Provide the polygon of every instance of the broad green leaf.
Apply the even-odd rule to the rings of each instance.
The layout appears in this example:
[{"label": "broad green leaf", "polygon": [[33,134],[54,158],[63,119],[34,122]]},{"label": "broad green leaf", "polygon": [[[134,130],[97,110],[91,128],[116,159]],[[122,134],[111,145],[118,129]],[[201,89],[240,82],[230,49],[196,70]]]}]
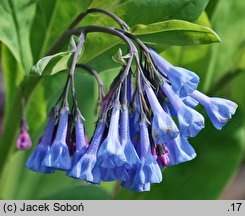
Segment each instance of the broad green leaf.
[{"label": "broad green leaf", "polygon": [[90,200],[106,200],[111,199],[110,195],[104,190],[99,186],[95,186],[87,184],[86,185],[82,185],[73,187],[69,189],[65,190],[59,192],[49,196],[41,197],[38,199],[53,200],[85,200],[83,199]]},{"label": "broad green leaf", "polygon": [[127,23],[131,26],[135,25],[139,23],[148,24],[169,19],[180,19],[190,21],[195,21],[200,15],[205,8],[209,0],[147,0],[119,0],[115,1],[109,0],[102,1],[98,0],[94,0],[90,7],[99,7],[107,9],[111,11],[117,15],[121,18]]},{"label": "broad green leaf", "polygon": [[[67,51],[63,52],[56,53],[56,54],[44,57],[41,59],[31,68],[30,75],[37,75],[41,76],[49,75],[53,75],[59,72],[61,72],[68,69],[70,66],[72,61],[73,55],[73,54],[76,50],[76,44],[75,40],[76,40],[75,36],[72,36],[70,40],[70,45]],[[81,50],[80,54],[81,56],[81,52],[82,52]]]},{"label": "broad green leaf", "polygon": [[193,160],[173,167],[169,167],[164,171],[163,183],[152,185],[150,192],[142,193],[136,193],[123,189],[118,195],[117,199],[191,199],[217,199],[225,187],[234,175],[239,166],[240,163],[243,158],[244,147],[244,131],[243,116],[238,112],[230,122],[224,127],[222,131],[218,131],[212,126],[210,121],[206,119],[206,126],[199,135],[190,141],[197,152],[197,157]]},{"label": "broad green leaf", "polygon": [[42,0],[38,2],[37,7],[37,11],[32,28],[31,35],[31,40],[32,48],[34,59],[34,63],[44,56],[48,52],[52,45],[58,38],[68,27],[75,17],[80,13],[86,10],[93,0],[79,0],[73,1],[55,0],[49,1],[51,0]]},{"label": "broad green leaf", "polygon": [[195,24],[186,21],[176,20],[170,20],[166,21],[155,23],[148,25],[139,24],[133,27],[129,32],[137,36],[147,44],[159,46],[164,45],[195,45],[212,43],[216,42],[220,42],[220,38],[214,31],[209,28]]},{"label": "broad green leaf", "polygon": [[[206,6],[209,0],[187,0],[183,1],[177,0],[128,0],[125,1],[121,0],[114,1],[108,0],[106,1],[94,0],[90,7],[100,7],[108,10],[114,13],[129,24],[129,26],[133,26],[139,23],[146,24],[150,24],[152,23],[170,19],[180,19],[190,21],[195,21],[200,15]],[[97,59],[101,58],[104,53],[111,49],[113,49],[114,54],[118,48],[114,48],[121,41],[105,34],[94,34],[88,35],[88,37],[85,46],[86,50],[81,60],[83,62],[92,62],[96,64],[95,68],[99,71],[100,67],[97,68],[97,65],[101,65],[99,60],[93,61],[96,57]],[[84,25],[91,25],[92,22],[94,26],[97,25],[118,26],[112,19],[107,17],[100,14],[93,14],[87,18],[81,23]]]},{"label": "broad green leaf", "polygon": [[208,64],[208,69],[205,75],[205,79],[204,90],[208,91],[210,87],[226,73],[229,71],[232,71],[236,69],[237,65],[236,65],[239,60],[239,50],[242,46],[245,36],[245,28],[244,30],[245,18],[244,9],[245,5],[245,1],[241,1],[237,0],[231,1],[219,0],[217,4],[213,13],[211,21],[213,29],[218,33],[222,40],[222,45],[212,45],[212,49],[209,56],[208,62],[205,63]]},{"label": "broad green leaf", "polygon": [[0,0],[0,39],[11,51],[21,66],[21,69],[27,74],[32,64],[32,56],[30,43],[29,38],[30,40],[30,30],[33,18],[34,18],[36,5],[36,1],[30,0],[20,0],[16,1],[12,0]]}]

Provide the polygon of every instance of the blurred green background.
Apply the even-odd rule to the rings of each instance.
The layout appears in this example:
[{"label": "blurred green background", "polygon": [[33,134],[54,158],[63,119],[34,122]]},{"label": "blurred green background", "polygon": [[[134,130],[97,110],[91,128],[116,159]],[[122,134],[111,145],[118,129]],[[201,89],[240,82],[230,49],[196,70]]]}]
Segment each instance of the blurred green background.
[{"label": "blurred green background", "polygon": [[[244,138],[245,86],[245,1],[237,0],[98,0],[0,0],[0,46],[1,50],[0,91],[0,199],[245,199],[245,168],[244,164],[245,142]],[[65,72],[49,77],[33,77],[24,79],[28,74],[32,65],[45,55],[56,40],[67,28],[74,18],[89,7],[99,7],[110,10],[128,23],[130,27],[139,24],[148,24],[171,19],[177,19],[184,20],[212,28],[221,37],[221,43],[208,44],[204,45],[204,41],[197,40],[193,37],[194,33],[178,30],[172,33],[166,32],[162,34],[163,38],[155,47],[165,58],[175,65],[182,66],[194,71],[200,76],[201,81],[198,89],[212,96],[224,97],[234,101],[239,105],[237,112],[232,120],[221,131],[217,131],[206,116],[206,127],[196,138],[189,140],[199,154],[195,160],[176,166],[165,169],[163,173],[164,178],[162,183],[153,185],[150,192],[136,193],[121,188],[117,182],[103,183],[99,186],[92,185],[66,177],[64,173],[58,172],[52,175],[48,175],[33,173],[25,168],[25,162],[32,150],[22,152],[15,150],[15,143],[19,127],[20,115],[20,95],[24,94],[27,99],[27,118],[34,147],[44,128],[49,110],[60,93],[66,78]],[[88,63],[99,71],[103,80],[108,88],[114,76],[119,69],[119,65],[112,61],[111,57],[118,49],[124,47],[118,39],[104,34],[90,34],[86,42],[85,51],[80,61]],[[79,105],[86,119],[86,127],[88,134],[92,135],[96,118],[93,112],[97,96],[97,87],[93,78],[81,71],[77,71],[76,77]],[[111,19],[100,14],[93,14],[84,19],[79,25],[104,25],[117,26]],[[150,40],[155,41],[155,34],[147,36]],[[60,49],[66,51],[67,43]],[[199,111],[204,115],[204,111],[200,106]]]}]

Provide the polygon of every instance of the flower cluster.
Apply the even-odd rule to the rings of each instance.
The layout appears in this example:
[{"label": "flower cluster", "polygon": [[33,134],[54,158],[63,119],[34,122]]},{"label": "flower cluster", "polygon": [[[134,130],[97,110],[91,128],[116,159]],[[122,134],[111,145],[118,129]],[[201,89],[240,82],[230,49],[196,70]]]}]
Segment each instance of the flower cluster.
[{"label": "flower cluster", "polygon": [[[214,126],[219,130],[230,120],[237,107],[235,103],[225,99],[209,97],[197,90],[199,78],[195,73],[184,68],[173,66],[153,50],[139,42],[139,48],[143,56],[139,58],[137,48],[130,42],[130,35],[116,29],[112,30],[105,27],[104,31],[110,31],[124,38],[130,46],[132,52],[127,55],[127,62],[123,66],[111,85],[110,90],[106,95],[102,94],[101,108],[93,136],[89,142],[84,125],[84,120],[81,114],[74,93],[76,89],[72,88],[73,104],[71,109],[67,101],[68,81],[66,85],[64,91],[52,110],[45,130],[38,144],[26,163],[27,168],[35,172],[46,173],[52,173],[58,170],[64,170],[67,176],[89,182],[97,185],[102,181],[109,181],[120,180],[122,186],[132,191],[149,191],[151,183],[160,183],[162,179],[162,169],[167,166],[171,166],[191,160],[196,157],[196,152],[188,141],[188,137],[195,137],[204,127],[204,117],[194,109],[200,103],[205,109]],[[71,69],[77,62],[77,54],[82,46],[78,46]],[[137,67],[131,66],[134,58]],[[85,39],[80,36],[80,42]],[[101,26],[99,31],[104,30]]]}]

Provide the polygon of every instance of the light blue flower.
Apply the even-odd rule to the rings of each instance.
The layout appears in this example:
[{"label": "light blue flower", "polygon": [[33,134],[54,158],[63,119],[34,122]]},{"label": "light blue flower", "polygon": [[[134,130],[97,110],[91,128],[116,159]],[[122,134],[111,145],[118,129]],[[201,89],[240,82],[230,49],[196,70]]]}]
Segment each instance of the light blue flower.
[{"label": "light blue flower", "polygon": [[166,113],[161,106],[157,98],[152,89],[149,85],[145,85],[145,91],[153,113],[152,126],[152,136],[155,143],[159,144],[163,144],[168,141],[173,139],[178,136],[179,132],[179,131],[175,123],[171,117],[171,116]]},{"label": "light blue flower", "polygon": [[237,108],[237,104],[229,100],[221,98],[213,97],[209,97],[202,93],[198,91],[195,91],[192,95],[193,98],[198,101],[204,106],[209,117],[215,127],[216,128],[220,130],[221,130],[224,125],[231,119],[235,112]]},{"label": "light blue flower", "polygon": [[191,94],[197,87],[199,83],[199,78],[195,73],[184,68],[178,67],[173,66],[162,57],[154,51],[150,49],[150,52],[156,63],[158,70],[169,79],[170,82],[173,87],[173,89],[180,97],[184,97]]},{"label": "light blue flower", "polygon": [[176,95],[172,89],[172,88],[168,83],[164,82],[161,86],[161,87],[168,99],[177,114],[179,124],[180,132],[183,137],[193,137],[197,135],[204,127],[204,119],[202,115],[195,110],[185,105],[181,99]]},{"label": "light blue flower", "polygon": [[26,167],[31,170],[35,172],[44,173],[53,173],[54,171],[53,169],[41,166],[42,162],[50,148],[52,138],[54,131],[56,119],[56,117],[53,113],[49,118],[45,131],[42,137],[40,142],[36,147],[28,159],[26,163]]},{"label": "light blue flower", "polygon": [[155,158],[152,156],[150,142],[147,124],[145,117],[144,119],[141,119],[140,128],[140,144],[139,142],[140,147],[140,151],[139,155],[141,160],[141,165],[139,165],[136,169],[134,179],[134,183],[140,185],[138,184],[153,183],[158,183],[162,181],[162,174],[159,166]]},{"label": "light blue flower", "polygon": [[129,129],[129,113],[128,108],[126,104],[123,104],[120,116],[120,127],[119,125],[120,131],[120,142],[125,155],[126,156],[127,164],[125,164],[125,168],[131,168],[132,166],[136,166],[140,164],[140,160],[138,155],[136,151],[132,142],[131,141]]},{"label": "light blue flower", "polygon": [[60,117],[57,131],[55,139],[51,146],[51,147],[44,159],[41,166],[45,167],[62,170],[70,170],[72,164],[68,147],[66,141],[67,132],[68,126],[68,119],[69,111],[67,106],[65,106],[61,109],[60,113]]},{"label": "light blue flower", "polygon": [[114,168],[123,166],[127,161],[126,157],[123,151],[124,150],[121,145],[119,141],[119,127],[118,129],[119,122],[120,108],[119,101],[118,103],[117,101],[112,110],[109,126],[108,134],[106,138],[102,143],[99,149],[98,154],[98,162],[101,167],[108,168]]},{"label": "light blue flower", "polygon": [[74,165],[69,174],[70,177],[81,179],[95,184],[99,184],[100,182],[100,169],[97,163],[97,153],[102,140],[105,129],[105,122],[101,121],[98,122],[98,123],[90,145],[87,151],[81,158],[77,163],[78,164]]},{"label": "light blue flower", "polygon": [[187,139],[181,136],[178,136],[173,140],[166,143],[166,145],[169,151],[168,158],[169,156],[169,161],[168,166],[171,166],[179,164],[184,162],[189,161],[195,158],[196,157],[196,153],[194,149],[189,143]]},{"label": "light blue flower", "polygon": [[73,160],[72,162],[74,166],[79,160],[86,152],[87,151],[86,142],[86,137],[84,128],[83,123],[83,121],[80,113],[77,113],[75,125],[75,136],[76,150],[73,156]]}]

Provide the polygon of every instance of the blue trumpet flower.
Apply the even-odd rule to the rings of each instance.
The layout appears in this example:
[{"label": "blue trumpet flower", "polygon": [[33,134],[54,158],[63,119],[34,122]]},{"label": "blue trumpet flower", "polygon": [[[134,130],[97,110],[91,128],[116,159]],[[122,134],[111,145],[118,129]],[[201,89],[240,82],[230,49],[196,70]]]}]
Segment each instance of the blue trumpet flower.
[{"label": "blue trumpet flower", "polygon": [[179,131],[175,123],[171,117],[171,116],[166,113],[161,106],[158,100],[151,87],[147,85],[145,85],[145,91],[153,113],[152,126],[152,135],[154,142],[158,144],[162,144],[177,137],[179,133]]},{"label": "blue trumpet flower", "polygon": [[51,147],[44,159],[41,166],[45,167],[62,170],[70,170],[72,165],[68,147],[66,141],[67,132],[68,126],[68,120],[69,110],[67,106],[65,106],[61,109],[60,113],[60,117],[57,131],[55,139],[51,146]]},{"label": "blue trumpet flower", "polygon": [[56,114],[52,112],[52,113],[49,118],[45,131],[42,137],[40,142],[32,153],[28,159],[26,163],[26,167],[31,170],[35,172],[44,173],[53,173],[54,171],[52,168],[42,167],[41,164],[50,148],[51,142],[53,135],[55,126],[56,118]]},{"label": "blue trumpet flower", "polygon": [[69,176],[75,178],[85,180],[92,183],[97,184],[101,183],[100,182],[100,171],[99,167],[97,163],[97,156],[98,150],[102,140],[105,129],[105,122],[103,121],[99,121],[98,123],[90,145],[87,151],[75,165],[74,165],[69,174]]},{"label": "blue trumpet flower", "polygon": [[229,100],[221,98],[213,97],[209,97],[202,93],[198,91],[195,91],[191,96],[196,100],[202,104],[205,108],[208,115],[215,128],[221,130],[224,125],[229,121],[234,114],[237,108],[237,104]]},{"label": "blue trumpet flower", "polygon": [[164,82],[161,86],[161,87],[168,99],[170,103],[174,109],[177,114],[179,125],[181,135],[185,137],[193,137],[197,135],[204,127],[204,119],[202,115],[195,110],[185,105],[181,99],[176,95],[172,89],[172,87],[166,82]]},{"label": "blue trumpet flower", "polygon": [[181,97],[184,97],[190,95],[197,87],[199,83],[199,78],[195,73],[184,68],[178,67],[173,66],[162,57],[154,51],[150,49],[150,52],[156,63],[156,65],[159,71],[168,78],[172,86],[174,91]]},{"label": "blue trumpet flower", "polygon": [[108,168],[114,168],[123,166],[127,161],[126,157],[124,153],[123,149],[119,140],[119,131],[118,127],[119,123],[120,107],[119,101],[117,101],[114,106],[112,110],[109,126],[108,134],[106,138],[101,145],[98,152],[98,162],[101,167]]}]

